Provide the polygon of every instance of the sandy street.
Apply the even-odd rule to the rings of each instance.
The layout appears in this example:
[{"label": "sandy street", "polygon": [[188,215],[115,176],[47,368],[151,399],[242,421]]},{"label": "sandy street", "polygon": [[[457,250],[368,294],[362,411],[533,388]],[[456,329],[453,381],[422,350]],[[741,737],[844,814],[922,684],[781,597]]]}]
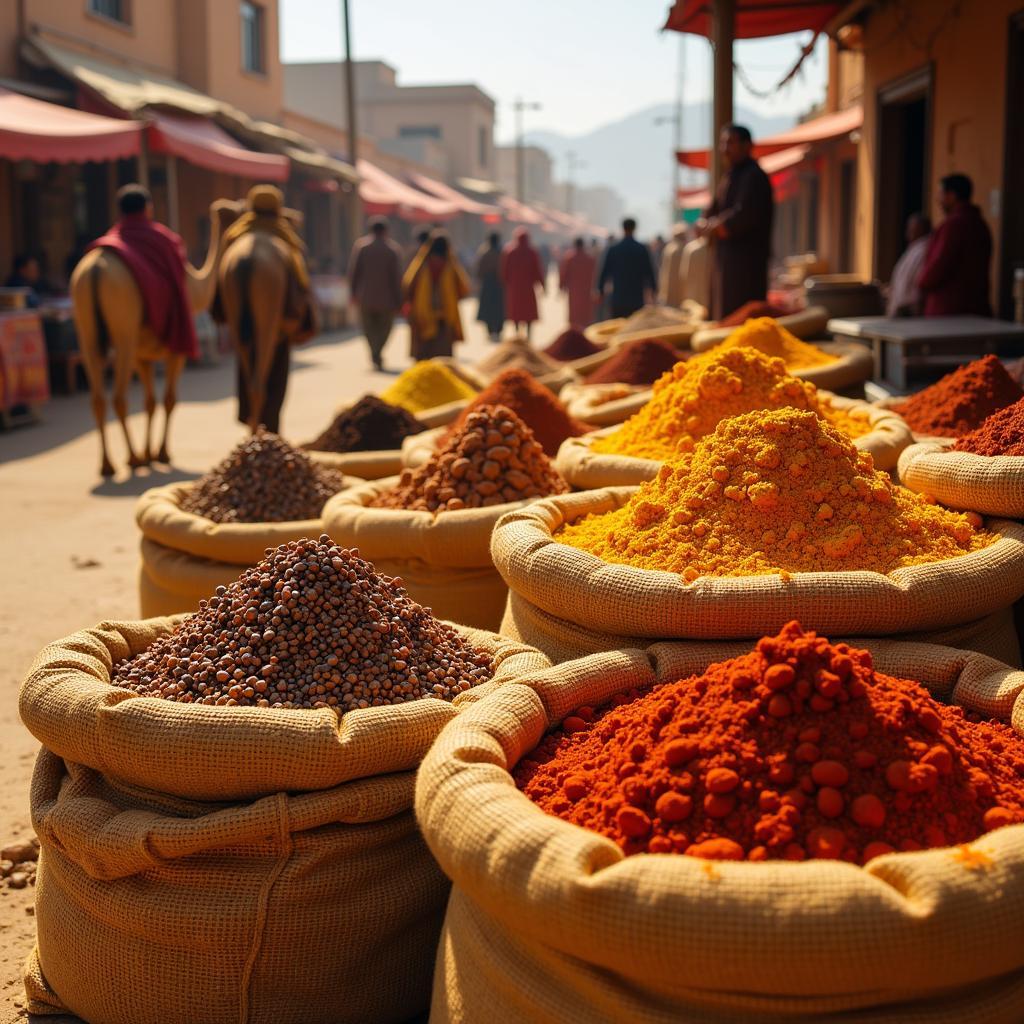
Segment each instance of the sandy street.
[{"label": "sandy street", "polygon": [[[187,369],[180,386],[181,399],[172,422],[170,449],[174,465],[131,475],[124,469],[124,444],[116,423],[108,426],[112,457],[120,472],[113,481],[103,482],[98,474],[100,458],[87,393],[56,397],[45,407],[45,423],[0,434],[0,561],[3,585],[0,595],[0,711],[0,844],[32,837],[28,792],[38,743],[21,725],[16,702],[20,683],[34,656],[49,642],[105,619],[130,619],[139,616],[136,579],[138,535],[132,514],[137,495],[157,484],[196,477],[220,460],[245,434],[235,419],[234,362],[226,358],[218,367]],[[338,404],[384,388],[394,376],[371,372],[368,351],[360,335],[328,335],[295,351],[283,421],[283,435],[297,444],[316,435],[328,423]],[[0,1023],[26,1019],[20,967],[34,940],[33,887],[15,891],[2,884],[0,888]],[[550,288],[532,340],[544,346],[565,326],[565,301]],[[483,326],[474,323],[476,300],[464,302],[463,319],[470,340],[456,350],[461,358],[472,364],[488,352]],[[384,356],[386,365],[396,371],[409,365],[407,327],[396,327]],[[141,395],[136,387],[131,397],[133,439],[142,439]]]}]

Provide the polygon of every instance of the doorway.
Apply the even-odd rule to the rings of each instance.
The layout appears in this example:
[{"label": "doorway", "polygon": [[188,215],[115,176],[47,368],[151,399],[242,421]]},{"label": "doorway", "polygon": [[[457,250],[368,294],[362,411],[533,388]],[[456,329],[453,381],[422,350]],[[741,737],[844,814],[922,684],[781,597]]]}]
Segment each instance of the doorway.
[{"label": "doorway", "polygon": [[856,161],[851,159],[842,161],[840,165],[839,190],[839,217],[838,262],[837,271],[841,273],[849,273],[853,271],[854,255],[854,221],[856,197]]},{"label": "doorway", "polygon": [[874,272],[878,280],[889,280],[894,266],[905,246],[905,227],[908,216],[919,211],[929,214],[929,167],[932,71],[930,66],[907,76],[879,91],[876,190],[876,218]]},{"label": "doorway", "polygon": [[1024,268],[1024,197],[1020,185],[1024,178],[1024,132],[1020,129],[1024,120],[1024,11],[1009,18],[1008,37],[1005,150],[1002,197],[1001,251],[998,267],[998,316],[1008,320],[1014,317],[1013,278],[1016,268]]}]

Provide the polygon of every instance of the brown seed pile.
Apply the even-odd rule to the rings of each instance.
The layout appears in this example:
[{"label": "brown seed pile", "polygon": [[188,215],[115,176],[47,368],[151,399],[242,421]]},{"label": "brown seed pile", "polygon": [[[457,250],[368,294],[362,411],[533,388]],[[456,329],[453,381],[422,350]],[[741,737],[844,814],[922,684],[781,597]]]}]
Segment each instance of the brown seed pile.
[{"label": "brown seed pile", "polygon": [[354,549],[339,548],[325,534],[316,541],[307,538],[268,550],[266,558],[228,587],[221,587],[175,630],[138,655],[115,666],[111,682],[143,696],[210,705],[285,708],[333,708],[338,712],[429,698],[448,700],[494,675],[490,656],[471,647],[453,628],[435,619],[429,610],[411,600],[398,579],[378,574]]},{"label": "brown seed pile", "polygon": [[278,435],[260,428],[231,452],[220,464],[196,482],[181,503],[181,509],[220,523],[285,522],[319,518],[325,502],[344,486],[344,477],[340,471],[320,466],[303,452],[291,446]]},{"label": "brown seed pile", "polygon": [[11,889],[23,889],[30,885],[35,885],[40,843],[34,836],[29,840],[12,841],[4,844],[0,852],[0,874],[6,886]]},{"label": "brown seed pile", "polygon": [[370,505],[377,507],[438,512],[487,507],[565,492],[569,489],[561,475],[556,471],[529,427],[510,409],[502,405],[483,407],[468,415],[462,428],[454,433],[428,462],[415,469],[406,469],[395,487],[379,495]]}]

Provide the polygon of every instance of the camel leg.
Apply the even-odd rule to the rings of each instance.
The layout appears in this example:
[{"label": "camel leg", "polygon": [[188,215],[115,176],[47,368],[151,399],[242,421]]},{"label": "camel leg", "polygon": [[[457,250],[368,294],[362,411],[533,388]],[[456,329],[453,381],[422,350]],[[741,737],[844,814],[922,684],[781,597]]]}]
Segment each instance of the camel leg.
[{"label": "camel leg", "polygon": [[281,334],[281,323],[285,300],[286,278],[280,281],[268,280],[258,292],[253,288],[251,298],[253,318],[254,356],[250,381],[250,430],[255,431],[263,419],[269,375]]},{"label": "camel leg", "polygon": [[115,355],[113,402],[114,409],[122,428],[128,453],[128,464],[133,469],[148,464],[148,453],[137,454],[132,445],[127,423],[127,394],[136,365],[135,354],[136,347],[135,339],[124,336],[119,337],[112,328],[111,332]]},{"label": "camel leg", "polygon": [[169,353],[166,360],[165,369],[164,407],[165,413],[162,442],[155,460],[161,463],[170,464],[170,458],[168,448],[169,425],[172,412],[176,405],[177,399],[177,385],[185,363],[185,355],[180,353]]},{"label": "camel leg", "polygon": [[153,460],[152,430],[156,407],[156,402],[154,382],[154,363],[150,360],[139,359],[136,369],[142,385],[144,397],[144,407],[146,414],[146,422],[144,440],[141,455],[147,463]]},{"label": "camel leg", "polygon": [[106,432],[106,418],[107,414],[104,377],[105,361],[100,349],[96,302],[89,270],[76,271],[72,281],[73,316],[79,348],[90,391],[91,404],[99,435],[101,452],[101,476],[112,477],[115,472],[108,450]]}]

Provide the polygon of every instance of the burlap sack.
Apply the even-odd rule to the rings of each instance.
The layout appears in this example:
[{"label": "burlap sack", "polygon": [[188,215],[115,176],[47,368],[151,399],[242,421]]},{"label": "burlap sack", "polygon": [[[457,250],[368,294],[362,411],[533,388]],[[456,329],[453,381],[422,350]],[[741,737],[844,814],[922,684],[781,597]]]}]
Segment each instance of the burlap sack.
[{"label": "burlap sack", "polygon": [[[438,954],[431,1023],[452,1024],[499,1020],[506,1024],[560,1024],[564,1021],[723,1024],[841,1021],[845,1024],[1012,1024],[1024,1019],[1024,824],[1001,828],[962,848],[885,855],[862,867],[835,861],[742,863],[705,861],[680,855],[624,855],[611,840],[544,813],[515,787],[509,770],[576,706],[601,704],[618,691],[691,675],[750,646],[660,644],[645,650],[612,651],[535,674],[484,695],[446,727],[422,764],[416,786],[416,814],[427,843],[453,884]],[[939,695],[1024,729],[1024,676],[993,660],[947,648],[866,640],[883,672],[918,679]]]},{"label": "burlap sack", "polygon": [[[993,624],[986,618],[1009,607],[1024,594],[1024,525],[999,518],[986,524],[1001,537],[986,549],[942,562],[901,568],[886,576],[875,572],[795,573],[787,582],[776,576],[702,577],[687,585],[678,574],[607,563],[593,555],[551,539],[560,526],[592,512],[600,514],[622,506],[633,493],[632,488],[611,488],[548,498],[503,516],[495,528],[490,545],[495,565],[511,589],[501,633],[538,647],[558,662],[585,652],[659,640],[753,638],[776,631],[793,618],[824,634],[896,636],[927,631],[938,643],[943,631],[958,627],[961,646],[974,647],[974,636],[992,637]],[[1005,652],[1016,636],[999,634],[998,649]],[[1012,620],[1004,616],[1000,622],[1012,632]]]},{"label": "burlap sack", "polygon": [[[415,769],[440,729],[458,713],[453,705],[433,700],[353,711],[339,721],[333,711],[205,707],[144,698],[109,684],[111,664],[139,652],[173,626],[167,618],[131,623],[105,623],[57,642],[40,653],[21,690],[20,707],[24,723],[42,744],[31,788],[32,819],[42,847],[36,894],[37,944],[24,973],[30,1013],[73,1013],[95,1024],[330,1024],[401,1021],[425,1009],[448,884],[421,840],[411,811]],[[477,631],[465,631],[470,641],[495,653],[500,678],[514,678],[543,664],[536,653]]]},{"label": "burlap sack", "polygon": [[[266,549],[306,537],[316,538],[324,532],[323,518],[279,523],[256,523],[220,524],[180,508],[181,502],[193,485],[189,483],[176,483],[150,489],[142,494],[136,505],[136,522],[142,534],[139,586],[141,614],[145,617],[195,611],[200,599],[209,596],[218,585],[230,583],[247,567],[263,559]],[[365,482],[355,477],[346,477],[347,486],[356,486]]]},{"label": "burlap sack", "polygon": [[[634,486],[653,478],[662,465],[660,461],[614,453],[595,452],[592,448],[594,441],[615,432],[618,426],[610,426],[579,437],[567,438],[561,446],[555,460],[555,466],[572,487],[583,490],[617,486]],[[909,426],[896,414],[875,407],[865,402],[821,392],[822,397],[838,409],[863,409],[867,414],[872,428],[870,432],[852,441],[857,448],[872,453],[877,470],[887,471],[895,467],[900,453],[912,440]]]},{"label": "burlap sack", "polygon": [[616,425],[625,421],[650,400],[652,392],[650,386],[618,384],[589,384],[584,383],[567,386],[560,395],[570,415],[596,427]]},{"label": "burlap sack", "polygon": [[901,483],[913,490],[930,495],[943,504],[952,508],[1024,520],[1024,456],[983,456],[971,453],[951,451],[949,445],[937,442],[923,442],[907,447],[899,458],[898,473]]},{"label": "burlap sack", "polygon": [[[825,333],[830,315],[824,306],[811,306],[802,310],[774,318],[777,323],[799,339],[806,340],[820,337]],[[729,326],[705,325],[691,341],[691,347],[698,352],[705,351],[724,341],[738,326]]]},{"label": "burlap sack", "polygon": [[[912,435],[915,443],[932,442],[946,446],[950,446],[955,443],[956,438],[917,432],[912,430]],[[899,407],[905,399],[905,397],[894,396],[877,400],[872,403],[879,408],[896,412],[899,416]]]},{"label": "burlap sack", "polygon": [[439,513],[366,507],[373,498],[397,485],[399,477],[392,477],[345,491],[331,499],[324,508],[324,527],[336,544],[359,549],[361,556],[372,562],[379,572],[400,577],[413,599],[430,608],[439,617],[470,626],[497,630],[506,606],[507,589],[490,556],[490,538],[493,527],[503,514],[527,506],[527,502],[508,503],[494,507]]}]

